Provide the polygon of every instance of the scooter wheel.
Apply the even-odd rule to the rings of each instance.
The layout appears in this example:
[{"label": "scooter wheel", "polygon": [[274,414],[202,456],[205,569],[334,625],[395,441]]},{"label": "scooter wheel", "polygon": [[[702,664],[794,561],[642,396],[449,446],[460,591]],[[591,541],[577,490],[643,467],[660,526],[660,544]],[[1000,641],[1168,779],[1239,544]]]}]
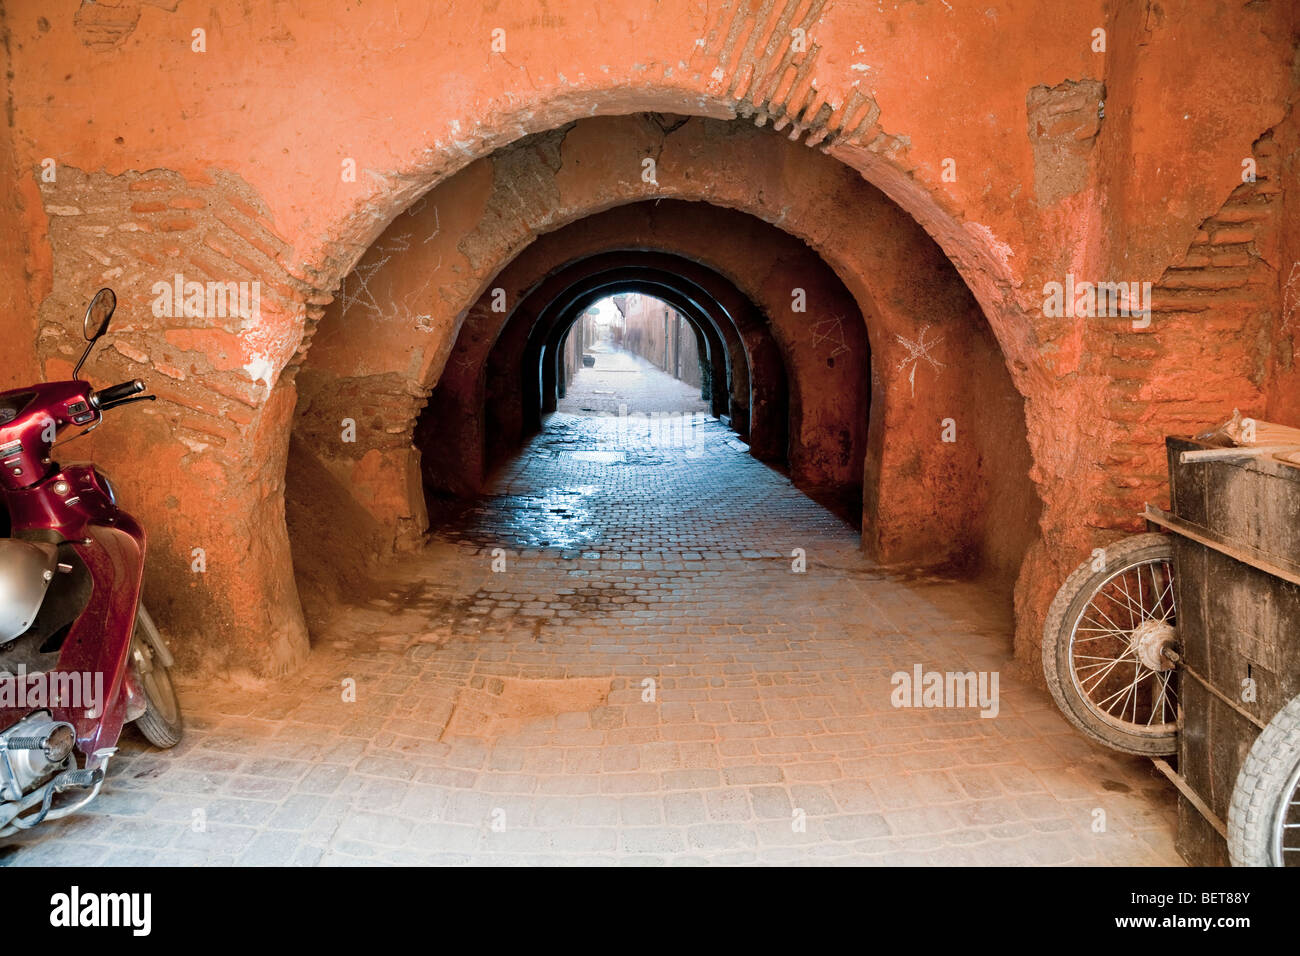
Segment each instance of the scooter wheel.
[{"label": "scooter wheel", "polygon": [[131,648],[133,673],[145,696],[146,710],[135,722],[147,741],[163,750],[175,746],[183,736],[183,721],[179,701],[167,667],[159,660],[154,641],[161,641],[161,636],[155,632],[151,635],[142,633],[143,629],[151,626],[152,622],[142,607],[137,622]]}]

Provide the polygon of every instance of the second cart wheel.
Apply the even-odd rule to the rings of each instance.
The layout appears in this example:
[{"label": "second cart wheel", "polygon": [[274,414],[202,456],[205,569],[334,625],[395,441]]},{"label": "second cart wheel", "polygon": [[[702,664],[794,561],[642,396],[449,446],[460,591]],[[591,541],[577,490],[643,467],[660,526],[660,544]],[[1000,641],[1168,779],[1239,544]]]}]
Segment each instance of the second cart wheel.
[{"label": "second cart wheel", "polygon": [[1234,866],[1300,866],[1300,699],[1299,695],[1277,713],[1255,741],[1240,771],[1233,793],[1228,816],[1228,845],[1230,860]]},{"label": "second cart wheel", "polygon": [[1177,683],[1175,667],[1164,652],[1177,646],[1172,541],[1163,534],[1144,534],[1122,539],[1076,569],[1059,590],[1048,612],[1042,648],[1044,671],[1050,691],[1067,720],[1091,738],[1121,752],[1150,756],[1174,754],[1177,743]]}]

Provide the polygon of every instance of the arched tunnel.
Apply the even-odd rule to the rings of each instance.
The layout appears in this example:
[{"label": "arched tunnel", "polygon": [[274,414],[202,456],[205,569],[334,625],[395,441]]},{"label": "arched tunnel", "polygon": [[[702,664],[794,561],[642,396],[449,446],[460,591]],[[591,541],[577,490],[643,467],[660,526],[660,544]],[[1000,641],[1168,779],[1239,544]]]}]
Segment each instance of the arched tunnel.
[{"label": "arched tunnel", "polygon": [[[379,4],[249,5],[207,38],[256,52],[220,81],[198,51],[156,91],[119,77],[127,54],[175,47],[176,4],[87,4],[65,17],[22,2],[0,9],[9,110],[0,155],[19,185],[0,202],[0,323],[11,345],[3,387],[75,379],[87,296],[111,285],[118,308],[86,371],[95,383],[147,381],[152,394],[73,448],[112,476],[113,494],[148,532],[138,597],[167,640],[190,736],[170,757],[124,739],[114,761],[140,773],[102,792],[106,818],[158,800],[161,828],[183,828],[192,787],[232,797],[213,817],[230,841],[171,835],[155,848],[160,862],[187,846],[196,862],[603,862],[1174,863],[1177,796],[1147,762],[1075,733],[1052,699],[1043,649],[1061,583],[1171,500],[1165,441],[1244,415],[1296,424],[1295,205],[1283,186],[1296,166],[1294,13],[1264,3],[1199,18],[1151,4],[1144,14],[1098,0],[1058,9],[857,3],[601,4],[599,12],[525,4],[479,12],[387,0]],[[1050,304],[1083,281],[1147,288],[1146,324]],[[980,694],[956,706],[897,691],[930,676],[970,676]],[[1240,52],[1194,71],[1184,49],[1227,36]],[[42,830],[15,843],[32,861],[56,852]],[[1085,810],[1105,806],[1119,825],[1099,835]]]},{"label": "arched tunnel", "polygon": [[[403,316],[407,297],[426,295],[442,270],[441,224],[476,181],[496,189],[504,170],[545,169],[548,150],[565,150],[564,163],[582,166],[587,143],[628,142],[663,136],[661,118],[633,116],[585,121],[507,148],[466,168],[402,215],[376,240],[323,316],[298,379],[300,394],[287,489],[292,522],[311,529],[312,546],[296,550],[299,572],[336,590],[356,566],[356,541],[407,547],[425,530],[428,495],[472,496],[483,492],[491,474],[541,428],[563,391],[559,345],[575,318],[594,301],[625,291],[653,295],[679,311],[699,338],[712,408],[759,459],[784,468],[794,485],[861,527],[863,551],[883,566],[948,569],[986,579],[1006,609],[1040,509],[1031,481],[1023,404],[989,324],[957,271],[930,238],[888,199],[840,166],[751,127],[683,117],[671,134],[689,158],[706,159],[715,182],[742,183],[744,165],[797,162],[812,185],[852,193],[855,215],[877,218],[872,242],[822,255],[835,222],[787,203],[778,227],[750,194],[720,195],[705,180],[673,195],[652,184],[621,204],[607,198],[619,183],[589,174],[562,193],[524,249],[491,237],[501,252],[476,264],[480,293],[459,318],[458,336],[432,357],[426,341],[446,334],[437,315],[409,324],[383,315]],[[328,515],[353,515],[336,556],[317,539]],[[377,415],[346,442],[338,424],[354,402]],[[319,493],[324,475],[333,475],[334,494]],[[550,169],[536,191],[560,185]]]}]

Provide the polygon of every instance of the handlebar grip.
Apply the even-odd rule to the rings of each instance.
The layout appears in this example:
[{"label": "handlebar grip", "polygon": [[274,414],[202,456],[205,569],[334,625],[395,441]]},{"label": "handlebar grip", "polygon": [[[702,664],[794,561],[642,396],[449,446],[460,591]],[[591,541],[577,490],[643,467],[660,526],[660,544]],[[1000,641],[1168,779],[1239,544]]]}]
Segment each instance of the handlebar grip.
[{"label": "handlebar grip", "polygon": [[131,380],[92,393],[91,398],[92,404],[97,408],[102,408],[106,405],[120,401],[142,392],[146,386],[141,380]]}]

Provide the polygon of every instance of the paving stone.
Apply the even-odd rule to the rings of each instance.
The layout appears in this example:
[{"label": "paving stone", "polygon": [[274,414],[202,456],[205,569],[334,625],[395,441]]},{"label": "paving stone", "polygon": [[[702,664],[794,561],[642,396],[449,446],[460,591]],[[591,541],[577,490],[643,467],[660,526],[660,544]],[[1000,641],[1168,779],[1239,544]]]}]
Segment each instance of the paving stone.
[{"label": "paving stone", "polygon": [[835,840],[856,840],[888,834],[892,831],[882,814],[855,814],[829,817],[822,821],[828,835]]}]

